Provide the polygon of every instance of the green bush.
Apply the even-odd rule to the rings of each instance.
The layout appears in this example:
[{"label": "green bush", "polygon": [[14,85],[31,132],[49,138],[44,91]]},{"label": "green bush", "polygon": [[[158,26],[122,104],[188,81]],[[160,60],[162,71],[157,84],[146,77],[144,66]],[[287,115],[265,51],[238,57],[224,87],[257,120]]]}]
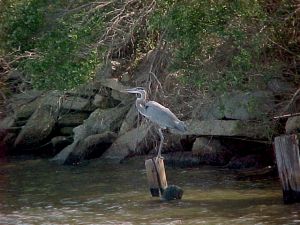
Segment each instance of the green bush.
[{"label": "green bush", "polygon": [[80,24],[81,19],[84,19],[78,15],[74,15],[69,18],[63,18],[57,21],[57,23],[52,31],[44,33],[37,41],[35,44],[36,49],[40,52],[41,56],[37,59],[29,59],[24,61],[21,65],[25,72],[30,75],[31,78],[35,87],[41,89],[68,89],[84,82],[93,77],[96,67],[100,62],[100,54],[98,54],[98,49],[91,46],[95,41],[99,31],[102,29],[102,19],[98,16],[94,16],[88,20],[85,24]]},{"label": "green bush", "polygon": [[[230,0],[156,0],[156,7],[150,7],[154,10],[142,19],[138,12],[143,7],[152,1],[134,1],[127,4],[123,1],[114,1],[106,7],[93,10],[86,10],[82,5],[93,2],[89,0],[74,1],[44,0],[1,0],[0,5],[0,54],[7,54],[19,49],[18,54],[29,50],[37,53],[39,57],[34,59],[24,59],[16,65],[25,72],[35,88],[43,89],[67,89],[75,86],[91,78],[95,72],[95,68],[100,65],[102,56],[106,49],[99,49],[99,40],[112,18],[121,12],[132,16],[132,24],[137,21],[144,25],[138,26],[130,34],[132,49],[129,57],[123,55],[128,60],[134,61],[133,66],[147,52],[155,47],[159,38],[163,37],[172,53],[169,70],[176,71],[181,82],[187,85],[194,85],[202,90],[222,92],[233,89],[250,89],[269,79],[271,73],[280,68],[272,54],[277,55],[292,62],[299,56],[298,49],[298,36],[292,34],[297,33],[297,16],[290,1],[286,0],[277,2],[267,3],[265,1],[247,0],[234,1]],[[120,40],[128,34],[128,25],[125,21],[123,28],[119,23],[120,34],[125,36],[116,38]],[[285,51],[292,53],[286,57]],[[274,42],[278,43],[277,48],[274,47]],[[114,46],[113,41],[107,45]],[[127,46],[118,46],[122,49]],[[262,78],[258,80],[254,76]]]},{"label": "green bush", "polygon": [[42,6],[45,4],[45,0],[24,0],[22,1],[12,0],[0,2],[0,49],[4,49],[5,51],[9,51],[18,49],[22,52],[27,50],[31,50],[34,46],[34,38],[38,31],[44,23],[44,11]]},{"label": "green bush", "polygon": [[152,29],[158,29],[165,33],[166,38],[171,44],[174,56],[170,70],[180,71],[184,74],[180,79],[183,83],[190,84],[195,84],[200,88],[213,90],[222,92],[229,89],[246,89],[251,86],[249,82],[251,74],[262,73],[266,72],[260,64],[260,58],[267,44],[266,35],[269,30],[265,29],[267,21],[267,15],[259,1],[253,0],[232,1],[230,0],[217,1],[207,0],[200,1],[194,0],[190,1],[178,0],[169,1],[163,0],[159,0],[159,9],[153,17],[151,21]]},{"label": "green bush", "polygon": [[5,16],[7,19],[4,24],[0,27],[1,39],[3,42],[2,48],[7,52],[11,52],[20,47],[21,52],[28,51],[37,52],[38,58],[28,58],[19,62],[18,66],[25,74],[32,84],[34,88],[41,89],[69,89],[92,78],[95,72],[95,69],[101,61],[101,55],[99,49],[94,46],[101,33],[103,25],[102,13],[98,11],[90,14],[80,11],[73,13],[64,13],[64,5],[59,1],[22,0],[18,1],[11,1],[4,3],[5,7]]}]

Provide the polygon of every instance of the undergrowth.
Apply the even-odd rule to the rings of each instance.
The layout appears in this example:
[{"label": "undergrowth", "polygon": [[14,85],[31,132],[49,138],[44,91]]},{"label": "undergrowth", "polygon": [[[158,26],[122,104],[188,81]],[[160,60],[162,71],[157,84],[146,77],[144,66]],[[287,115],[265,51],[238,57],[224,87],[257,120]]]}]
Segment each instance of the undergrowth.
[{"label": "undergrowth", "polygon": [[93,46],[101,32],[103,25],[103,14],[97,11],[87,14],[81,11],[74,13],[66,9],[67,5],[62,4],[60,1],[32,0],[15,1],[11,0],[2,3],[3,7],[2,10],[0,33],[0,43],[2,42],[1,49],[5,52],[14,51],[20,54],[29,51],[35,52],[38,57],[30,58],[25,58],[17,63],[17,67],[26,74],[27,79],[30,81],[34,88],[41,89],[68,89],[84,82],[91,78],[95,72],[95,68],[100,64],[99,48]]},{"label": "undergrowth", "polygon": [[97,67],[104,63],[104,55],[108,58],[116,58],[136,61],[132,65],[137,64],[142,56],[148,51],[155,48],[159,43],[167,43],[168,49],[171,54],[171,60],[168,70],[180,75],[176,76],[182,84],[214,93],[220,93],[230,90],[245,90],[259,88],[286,68],[295,81],[298,82],[296,65],[299,60],[299,20],[296,1],[268,1],[246,0],[238,1],[224,0],[220,1],[204,0],[145,0],[92,2],[88,0],[68,2],[55,0],[2,0],[0,4],[0,54],[6,54],[16,51],[21,54],[28,51],[36,53],[38,57],[32,58],[23,58],[13,65],[23,71],[33,87],[41,89],[69,89],[92,78]]},{"label": "undergrowth", "polygon": [[167,1],[159,0],[160,8],[152,19],[154,29],[158,28],[164,31],[167,39],[175,50],[173,60],[170,69],[174,71],[181,71],[182,75],[179,79],[185,84],[189,85],[193,84],[201,89],[205,89],[214,92],[223,92],[227,90],[240,89],[252,89],[256,86],[260,85],[261,79],[268,80],[270,74],[274,72],[278,68],[275,61],[267,62],[265,53],[271,46],[268,36],[273,34],[273,24],[271,27],[268,15],[264,8],[264,4],[258,1],[253,0],[247,1],[213,1],[209,0],[201,1]]}]

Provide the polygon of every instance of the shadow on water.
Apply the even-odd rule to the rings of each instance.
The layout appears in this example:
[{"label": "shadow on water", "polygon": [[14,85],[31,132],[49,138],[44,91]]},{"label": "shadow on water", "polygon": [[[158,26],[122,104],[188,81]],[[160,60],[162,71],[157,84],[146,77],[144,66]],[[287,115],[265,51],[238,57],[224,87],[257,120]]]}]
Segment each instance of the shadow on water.
[{"label": "shadow on water", "polygon": [[119,164],[112,164],[95,160],[77,167],[55,165],[46,160],[14,160],[0,165],[0,212],[1,224],[149,224],[253,224],[257,223],[264,224],[296,224],[300,222],[298,214],[300,208],[298,204],[286,206],[282,204],[281,190],[278,180],[270,178],[257,180],[237,180],[230,171],[206,167],[191,170],[167,168],[167,175],[169,184],[176,184],[184,189],[183,200],[179,201],[164,202],[150,196],[146,178],[146,172],[144,168],[144,158]]}]

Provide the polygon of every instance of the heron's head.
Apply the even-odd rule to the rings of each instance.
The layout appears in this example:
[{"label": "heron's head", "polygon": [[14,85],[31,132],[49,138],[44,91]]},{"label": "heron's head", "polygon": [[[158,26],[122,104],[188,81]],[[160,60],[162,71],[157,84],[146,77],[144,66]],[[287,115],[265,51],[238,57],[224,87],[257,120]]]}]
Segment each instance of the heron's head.
[{"label": "heron's head", "polygon": [[130,93],[137,94],[141,95],[136,99],[141,99],[146,100],[146,96],[147,94],[144,88],[140,87],[134,87],[136,88],[126,89],[121,92]]}]

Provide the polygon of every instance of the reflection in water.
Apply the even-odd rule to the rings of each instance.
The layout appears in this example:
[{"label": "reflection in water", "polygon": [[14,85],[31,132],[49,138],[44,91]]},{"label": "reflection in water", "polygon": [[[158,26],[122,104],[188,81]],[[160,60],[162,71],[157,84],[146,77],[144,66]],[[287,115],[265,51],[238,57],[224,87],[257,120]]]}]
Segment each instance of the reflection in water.
[{"label": "reflection in water", "polygon": [[104,162],[93,161],[86,165],[75,167],[70,167],[54,165],[46,160],[30,160],[22,161],[14,160],[10,162],[0,164],[0,224],[298,224],[300,220],[298,213],[300,208],[299,204],[289,205],[283,205],[280,186],[278,179],[251,180],[236,180],[234,175],[227,171],[206,167],[188,170],[167,168],[167,175],[169,184],[176,184],[184,189],[183,201],[162,202],[156,198],[151,197],[148,189],[143,159],[137,159],[130,162],[114,166]]}]

